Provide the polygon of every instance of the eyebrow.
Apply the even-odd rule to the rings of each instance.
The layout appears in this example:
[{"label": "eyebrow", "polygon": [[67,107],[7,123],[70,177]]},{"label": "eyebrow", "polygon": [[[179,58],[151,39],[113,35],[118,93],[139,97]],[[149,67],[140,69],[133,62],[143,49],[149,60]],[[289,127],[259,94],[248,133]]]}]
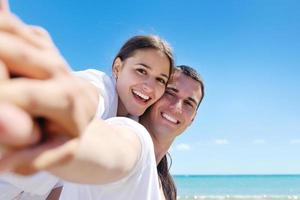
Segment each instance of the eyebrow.
[{"label": "eyebrow", "polygon": [[[146,68],[150,70],[151,70],[153,69],[149,66],[143,63],[138,63],[136,64],[141,65]],[[165,74],[161,73],[161,77],[162,76],[166,78],[169,79],[169,76]]]},{"label": "eyebrow", "polygon": [[[197,101],[193,98],[192,97],[188,97],[188,100],[192,102],[197,106],[198,105]],[[169,87],[171,86],[167,87],[168,90],[172,90],[173,92],[178,93],[179,91],[179,90],[173,87]]]}]

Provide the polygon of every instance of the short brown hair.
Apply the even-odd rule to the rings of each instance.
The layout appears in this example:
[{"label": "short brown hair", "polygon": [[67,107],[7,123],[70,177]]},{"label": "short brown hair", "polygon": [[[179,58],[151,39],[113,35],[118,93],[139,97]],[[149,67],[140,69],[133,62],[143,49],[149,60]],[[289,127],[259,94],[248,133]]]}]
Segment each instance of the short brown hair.
[{"label": "short brown hair", "polygon": [[197,106],[197,110],[198,109],[200,104],[202,101],[204,97],[205,91],[204,83],[203,79],[199,73],[193,68],[189,66],[185,65],[178,65],[180,66],[176,66],[175,71],[178,70],[187,76],[200,83],[201,89],[201,93],[202,95],[199,102]]}]

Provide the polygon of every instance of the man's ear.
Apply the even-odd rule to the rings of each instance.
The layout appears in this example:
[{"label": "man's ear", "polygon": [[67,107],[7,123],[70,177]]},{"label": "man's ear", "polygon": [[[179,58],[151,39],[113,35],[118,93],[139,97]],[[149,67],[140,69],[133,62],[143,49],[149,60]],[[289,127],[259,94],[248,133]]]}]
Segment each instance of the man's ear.
[{"label": "man's ear", "polygon": [[116,79],[118,78],[118,75],[122,68],[122,64],[123,64],[121,59],[118,57],[114,60],[113,64],[112,69],[113,74]]}]

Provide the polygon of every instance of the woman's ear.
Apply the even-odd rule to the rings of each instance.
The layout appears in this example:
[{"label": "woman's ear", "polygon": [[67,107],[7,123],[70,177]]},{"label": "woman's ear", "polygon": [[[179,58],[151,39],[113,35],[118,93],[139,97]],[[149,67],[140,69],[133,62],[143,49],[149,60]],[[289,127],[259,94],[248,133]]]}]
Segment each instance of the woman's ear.
[{"label": "woman's ear", "polygon": [[114,60],[113,64],[112,69],[113,74],[116,79],[118,78],[118,75],[122,68],[122,64],[123,64],[121,59],[118,57]]}]

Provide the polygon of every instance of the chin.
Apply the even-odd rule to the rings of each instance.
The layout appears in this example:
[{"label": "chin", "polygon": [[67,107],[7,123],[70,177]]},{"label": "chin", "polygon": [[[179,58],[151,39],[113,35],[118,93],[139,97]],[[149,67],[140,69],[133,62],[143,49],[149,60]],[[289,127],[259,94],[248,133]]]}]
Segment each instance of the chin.
[{"label": "chin", "polygon": [[141,111],[133,110],[133,111],[128,113],[133,116],[138,116],[138,117],[142,115],[144,115],[142,114],[146,111],[145,110]]},{"label": "chin", "polygon": [[[159,132],[163,134],[164,133],[168,133],[166,134],[173,132],[174,132],[174,128],[168,127],[170,126],[162,125],[156,125],[157,132]],[[155,124],[155,123],[156,122],[152,123]]]}]

